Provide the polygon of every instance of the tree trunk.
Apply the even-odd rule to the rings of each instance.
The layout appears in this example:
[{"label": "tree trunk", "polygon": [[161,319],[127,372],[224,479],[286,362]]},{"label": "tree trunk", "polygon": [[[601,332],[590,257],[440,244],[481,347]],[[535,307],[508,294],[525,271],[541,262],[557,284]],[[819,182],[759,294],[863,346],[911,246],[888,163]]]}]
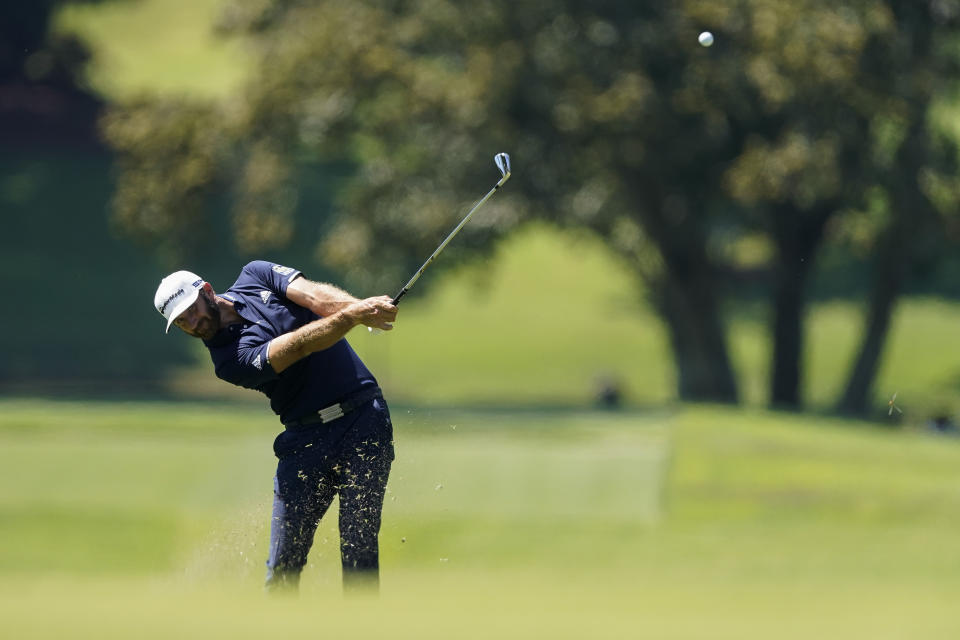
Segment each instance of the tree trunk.
[{"label": "tree trunk", "polygon": [[777,269],[774,296],[774,309],[772,367],[772,376],[770,392],[770,403],[772,407],[793,410],[800,408],[801,357],[803,352],[804,336],[802,324],[805,304],[803,292],[809,270],[797,265],[782,265]]},{"label": "tree trunk", "polygon": [[910,133],[898,152],[892,175],[896,176],[890,187],[892,221],[882,236],[876,256],[873,285],[866,320],[866,331],[844,393],[837,406],[838,412],[853,415],[864,415],[868,413],[872,387],[879,368],[881,354],[889,330],[891,317],[902,288],[913,252],[912,243],[931,208],[919,185],[916,176],[927,155],[928,149],[925,131],[926,119],[918,115],[912,125]]},{"label": "tree trunk", "polygon": [[907,250],[903,247],[882,252],[879,261],[882,265],[870,299],[866,322],[866,331],[844,393],[837,407],[838,412],[851,415],[864,415],[868,412],[873,383],[879,368],[881,354],[889,329],[892,316],[906,270],[908,254]]},{"label": "tree trunk", "polygon": [[738,398],[735,378],[730,362],[716,298],[708,284],[701,280],[696,283],[677,283],[671,278],[659,289],[658,304],[661,314],[667,321],[677,373],[678,394],[681,400],[736,403]]},{"label": "tree trunk", "polygon": [[678,395],[681,400],[732,403],[738,402],[736,379],[730,362],[717,294],[721,279],[709,259],[704,221],[701,213],[706,199],[689,189],[672,191],[663,188],[669,181],[649,175],[640,177],[630,185],[634,190],[638,204],[637,213],[648,236],[655,243],[663,261],[663,271],[656,276],[653,285],[656,307],[668,326],[677,374]]},{"label": "tree trunk", "polygon": [[802,362],[805,336],[803,327],[806,305],[806,286],[813,259],[822,238],[825,225],[834,210],[832,203],[827,203],[813,212],[804,212],[790,206],[775,213],[774,232],[779,251],[779,261],[774,272],[773,310],[774,314],[773,334],[772,372],[770,403],[772,407],[795,410],[801,408]]}]

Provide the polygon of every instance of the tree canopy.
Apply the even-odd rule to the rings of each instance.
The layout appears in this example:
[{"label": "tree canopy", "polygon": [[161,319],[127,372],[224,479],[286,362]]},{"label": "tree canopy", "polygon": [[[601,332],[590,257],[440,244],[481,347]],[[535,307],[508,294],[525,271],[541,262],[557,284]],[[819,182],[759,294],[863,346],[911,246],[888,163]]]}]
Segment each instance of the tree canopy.
[{"label": "tree canopy", "polygon": [[[509,190],[489,205],[457,242],[460,252],[485,251],[494,238],[533,216],[598,233],[643,276],[655,305],[669,325],[682,398],[733,401],[739,396],[724,334],[723,304],[747,282],[758,281],[769,306],[773,352],[771,403],[795,407],[801,404],[803,323],[809,273],[824,245],[876,251],[878,283],[868,305],[866,338],[842,406],[862,412],[904,269],[920,254],[924,238],[952,223],[959,193],[956,141],[933,126],[931,110],[955,91],[958,54],[954,32],[960,4],[954,0],[828,0],[711,2],[706,0],[605,1],[448,3],[441,0],[235,0],[224,13],[219,29],[244,34],[260,54],[260,69],[241,97],[216,105],[153,100],[117,107],[105,121],[105,134],[121,156],[115,215],[128,231],[156,245],[194,233],[208,198],[222,191],[233,194],[234,238],[243,247],[281,246],[290,239],[301,168],[336,163],[350,167],[350,179],[338,196],[335,222],[318,253],[362,287],[381,287],[400,281],[443,236],[472,196],[484,193],[496,176],[491,160],[495,152],[510,151],[516,168]],[[700,47],[696,35],[707,28],[717,37],[713,47]]]}]

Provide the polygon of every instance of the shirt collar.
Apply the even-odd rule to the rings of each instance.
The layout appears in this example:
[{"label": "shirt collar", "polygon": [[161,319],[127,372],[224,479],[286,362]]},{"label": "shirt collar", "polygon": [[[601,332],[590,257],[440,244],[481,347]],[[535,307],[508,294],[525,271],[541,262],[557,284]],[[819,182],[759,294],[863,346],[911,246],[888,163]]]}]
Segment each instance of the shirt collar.
[{"label": "shirt collar", "polygon": [[239,338],[243,328],[243,324],[239,323],[234,323],[221,328],[211,339],[202,341],[208,347],[220,347],[235,341]]},{"label": "shirt collar", "polygon": [[247,304],[241,295],[233,291],[228,291],[219,295],[234,304],[235,311],[243,318],[243,323],[234,323],[221,328],[214,337],[208,341],[204,341],[205,345],[212,347],[222,346],[238,339],[243,329],[250,325],[257,325],[261,324],[259,320],[250,311]]}]

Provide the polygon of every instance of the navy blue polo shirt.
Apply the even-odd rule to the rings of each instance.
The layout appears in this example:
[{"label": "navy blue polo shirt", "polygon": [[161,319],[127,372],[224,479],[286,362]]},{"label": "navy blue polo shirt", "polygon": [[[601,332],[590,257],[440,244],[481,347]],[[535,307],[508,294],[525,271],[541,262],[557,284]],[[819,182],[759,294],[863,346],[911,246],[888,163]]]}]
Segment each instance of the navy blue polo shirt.
[{"label": "navy blue polo shirt", "polygon": [[288,284],[301,275],[301,271],[266,261],[253,261],[246,265],[235,283],[220,296],[231,302],[244,322],[223,327],[212,339],[203,341],[211,355],[217,377],[236,385],[261,391],[270,398],[271,407],[283,422],[294,420],[334,403],[364,386],[378,383],[344,338],[328,348],[305,357],[278,374],[273,369],[266,355],[270,341],[321,317],[313,312],[288,300],[286,294]]}]

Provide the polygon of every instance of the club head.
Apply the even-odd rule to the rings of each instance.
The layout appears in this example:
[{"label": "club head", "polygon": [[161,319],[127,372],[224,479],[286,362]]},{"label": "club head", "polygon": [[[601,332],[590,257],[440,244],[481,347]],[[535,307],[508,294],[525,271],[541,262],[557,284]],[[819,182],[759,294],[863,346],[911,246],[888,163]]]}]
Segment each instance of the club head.
[{"label": "club head", "polygon": [[501,183],[511,176],[510,156],[506,153],[498,153],[495,157],[495,163],[502,175],[502,179]]}]

